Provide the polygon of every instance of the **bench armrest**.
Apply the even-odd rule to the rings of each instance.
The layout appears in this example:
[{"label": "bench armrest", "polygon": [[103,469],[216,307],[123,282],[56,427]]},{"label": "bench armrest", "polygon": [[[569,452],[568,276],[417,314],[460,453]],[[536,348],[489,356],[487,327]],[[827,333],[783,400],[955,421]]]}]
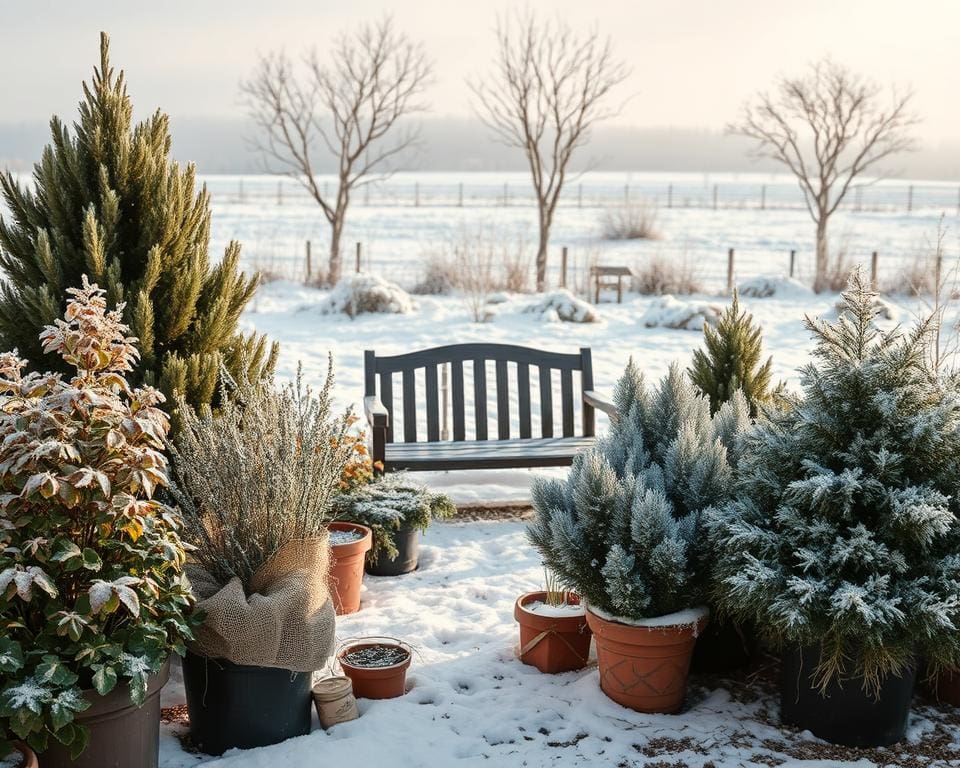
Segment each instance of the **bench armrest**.
[{"label": "bench armrest", "polygon": [[369,395],[364,397],[364,407],[367,420],[369,425],[374,428],[387,428],[389,424],[389,413],[385,407],[376,395]]},{"label": "bench armrest", "polygon": [[617,416],[617,411],[613,402],[603,395],[595,391],[589,390],[583,392],[583,402],[588,405],[603,412],[612,419]]}]

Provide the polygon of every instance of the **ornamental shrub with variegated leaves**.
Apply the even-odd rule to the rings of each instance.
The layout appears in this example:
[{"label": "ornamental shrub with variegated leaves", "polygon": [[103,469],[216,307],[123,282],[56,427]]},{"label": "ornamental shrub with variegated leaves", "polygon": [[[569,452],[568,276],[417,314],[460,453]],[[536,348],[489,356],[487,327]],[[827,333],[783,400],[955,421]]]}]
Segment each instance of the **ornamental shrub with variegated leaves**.
[{"label": "ornamental shrub with variegated leaves", "polygon": [[137,349],[121,319],[122,308],[107,312],[104,292],[84,279],[82,288],[72,290],[64,318],[45,328],[40,339],[45,351],[58,354],[75,372],[69,379],[54,373],[25,373],[27,363],[14,352],[0,355],[0,699],[0,755],[6,754],[12,739],[22,739],[41,753],[55,738],[77,756],[87,745],[87,731],[73,719],[90,705],[82,690],[92,688],[102,695],[125,683],[135,704],[144,701],[149,676],[160,670],[171,651],[182,653],[191,632],[192,595],[182,572],[185,559],[176,512],[153,496],[167,481],[163,444],[168,418],[158,407],[164,397],[154,388],[130,389],[125,378],[139,359]]}]

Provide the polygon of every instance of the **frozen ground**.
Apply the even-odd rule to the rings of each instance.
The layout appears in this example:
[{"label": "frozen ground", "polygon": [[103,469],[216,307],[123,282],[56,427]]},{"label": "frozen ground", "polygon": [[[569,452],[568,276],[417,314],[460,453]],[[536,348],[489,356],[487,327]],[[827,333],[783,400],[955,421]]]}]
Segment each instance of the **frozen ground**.
[{"label": "frozen ground", "polygon": [[[324,732],[315,722],[313,733],[281,744],[213,759],[184,753],[177,736],[186,726],[164,725],[161,743],[161,768],[189,768],[201,764],[210,768],[306,768],[319,765],[361,765],[400,768],[443,768],[447,766],[482,766],[495,768],[591,766],[669,768],[792,766],[945,766],[960,757],[956,711],[924,706],[918,698],[910,724],[908,741],[894,750],[848,750],[829,747],[808,735],[779,727],[773,671],[761,669],[751,678],[693,677],[685,709],[680,715],[642,715],[620,707],[601,694],[594,660],[584,671],[551,676],[519,663],[514,654],[519,635],[512,613],[516,596],[541,587],[540,559],[525,540],[522,523],[439,523],[429,530],[423,543],[420,570],[399,578],[365,578],[361,612],[338,619],[338,636],[388,635],[405,639],[418,650],[408,677],[408,694],[392,701],[359,701],[361,718]],[[164,690],[164,707],[183,702],[182,690],[174,683]]]}]

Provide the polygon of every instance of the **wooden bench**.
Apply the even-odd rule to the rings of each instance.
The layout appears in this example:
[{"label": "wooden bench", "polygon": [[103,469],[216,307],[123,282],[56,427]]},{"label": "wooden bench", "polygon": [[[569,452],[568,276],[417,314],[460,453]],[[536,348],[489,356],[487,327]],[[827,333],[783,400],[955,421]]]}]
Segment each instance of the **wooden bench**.
[{"label": "wooden bench", "polygon": [[[409,471],[560,466],[571,465],[574,455],[595,440],[595,409],[615,416],[614,404],[594,391],[591,350],[583,347],[577,354],[563,354],[510,345],[474,343],[441,347],[379,358],[374,351],[365,351],[365,411],[371,434],[373,460],[384,463],[384,471],[403,470]],[[440,370],[449,364],[453,441],[441,440],[441,405]],[[488,432],[487,363],[492,363],[495,374],[496,440]],[[468,440],[464,364],[472,364],[473,436]],[[539,437],[532,436],[531,367],[537,367],[535,384],[539,393]],[[519,434],[511,435],[510,364],[516,364],[516,411]],[[555,436],[552,373],[559,370],[560,388],[560,434]],[[402,416],[402,435],[394,431],[394,377],[399,377],[400,412]],[[580,435],[575,432],[574,372],[580,372]],[[421,403],[426,409],[426,441],[418,441],[418,414]],[[424,399],[417,398],[417,370],[423,369]]]}]

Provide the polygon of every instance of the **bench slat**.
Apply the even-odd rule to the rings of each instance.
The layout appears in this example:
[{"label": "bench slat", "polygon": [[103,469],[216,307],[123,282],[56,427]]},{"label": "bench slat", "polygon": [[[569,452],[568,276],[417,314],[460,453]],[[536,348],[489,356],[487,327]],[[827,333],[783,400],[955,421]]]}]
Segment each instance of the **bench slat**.
[{"label": "bench slat", "polygon": [[553,437],[553,410],[552,397],[551,370],[548,366],[540,365],[539,370],[540,398],[541,428],[541,434],[543,438],[548,438]]},{"label": "bench slat", "polygon": [[381,401],[387,409],[389,415],[388,424],[386,435],[386,442],[391,443],[394,439],[394,405],[393,398],[392,377],[392,373],[380,373],[380,389]]},{"label": "bench slat", "polygon": [[496,369],[497,407],[498,435],[498,439],[502,441],[510,439],[509,387],[507,362],[504,360],[496,360]]},{"label": "bench slat", "polygon": [[595,438],[574,437],[522,440],[516,439],[502,440],[473,441],[457,443],[397,443],[386,446],[386,457],[390,466],[397,469],[471,469],[513,467],[568,466],[577,452],[593,445]]},{"label": "bench slat", "polygon": [[487,405],[486,368],[484,359],[474,359],[473,364],[475,424],[475,440],[487,440],[488,436],[487,423]]},{"label": "bench slat", "polygon": [[553,352],[506,344],[469,343],[468,344],[452,345],[390,356],[380,356],[376,358],[376,368],[378,372],[392,371],[397,372],[409,368],[420,368],[430,364],[436,364],[458,360],[465,362],[479,358],[494,361],[502,360],[517,363],[524,362],[536,365],[546,365],[554,369],[580,370],[581,356],[577,354]]},{"label": "bench slat", "polygon": [[452,397],[453,425],[453,438],[456,442],[465,440],[465,410],[463,361],[458,360],[451,363]]},{"label": "bench slat", "polygon": [[404,420],[403,430],[404,430],[404,442],[417,442],[416,406],[415,391],[415,372],[412,368],[402,371],[402,392]]},{"label": "bench slat", "polygon": [[529,365],[526,363],[519,363],[517,368],[518,390],[519,428],[519,435],[521,439],[528,439],[532,437],[531,432],[531,407],[530,388]]},{"label": "bench slat", "polygon": [[427,440],[435,442],[440,440],[439,417],[438,376],[438,368],[436,364],[432,364],[425,367],[426,398],[427,404]]},{"label": "bench slat", "polygon": [[573,391],[572,372],[567,369],[561,371],[562,424],[564,437],[570,437],[574,435],[574,412]]}]

